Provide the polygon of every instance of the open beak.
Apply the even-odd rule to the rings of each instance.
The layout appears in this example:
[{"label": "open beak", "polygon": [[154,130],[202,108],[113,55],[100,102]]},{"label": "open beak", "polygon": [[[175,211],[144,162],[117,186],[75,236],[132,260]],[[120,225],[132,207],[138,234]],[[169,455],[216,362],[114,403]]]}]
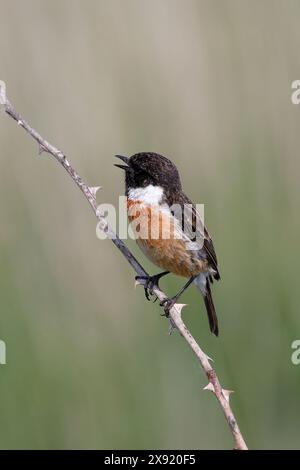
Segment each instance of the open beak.
[{"label": "open beak", "polygon": [[115,166],[122,169],[126,171],[127,170],[129,169],[129,158],[125,156],[117,155],[115,155],[115,157],[120,159],[121,160],[125,163],[126,163],[126,165],[118,164],[114,164],[114,166]]}]

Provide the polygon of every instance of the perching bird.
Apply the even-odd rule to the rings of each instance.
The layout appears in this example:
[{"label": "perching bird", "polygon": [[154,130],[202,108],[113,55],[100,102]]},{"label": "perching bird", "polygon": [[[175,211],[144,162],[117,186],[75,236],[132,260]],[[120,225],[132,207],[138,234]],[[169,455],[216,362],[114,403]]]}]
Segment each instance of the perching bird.
[{"label": "perching bird", "polygon": [[170,272],[190,279],[175,296],[163,302],[166,312],[176,302],[187,287],[193,282],[199,289],[203,297],[206,308],[211,332],[218,336],[218,322],[211,292],[211,284],[214,279],[219,280],[220,276],[217,264],[217,259],[212,240],[194,204],[184,193],[182,189],[179,173],[175,165],[167,158],[156,153],[139,153],[129,157],[115,155],[125,163],[114,165],[125,170],[125,191],[127,198],[128,217],[138,244],[141,249],[152,262],[165,271],[161,273],[144,279],[146,295],[149,299],[148,290],[151,294],[154,285],[158,285],[159,279]]}]

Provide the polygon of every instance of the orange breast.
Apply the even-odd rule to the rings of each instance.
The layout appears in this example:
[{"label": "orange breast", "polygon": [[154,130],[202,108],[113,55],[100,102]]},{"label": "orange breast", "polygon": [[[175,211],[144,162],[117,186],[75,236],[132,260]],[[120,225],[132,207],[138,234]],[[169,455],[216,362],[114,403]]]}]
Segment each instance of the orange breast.
[{"label": "orange breast", "polygon": [[207,261],[199,259],[196,251],[187,250],[186,243],[181,237],[181,233],[175,219],[171,216],[165,210],[161,210],[160,206],[147,206],[139,201],[128,200],[127,205],[130,227],[135,238],[139,246],[146,256],[155,264],[163,269],[182,276],[187,277],[198,274],[203,271],[207,270]]}]

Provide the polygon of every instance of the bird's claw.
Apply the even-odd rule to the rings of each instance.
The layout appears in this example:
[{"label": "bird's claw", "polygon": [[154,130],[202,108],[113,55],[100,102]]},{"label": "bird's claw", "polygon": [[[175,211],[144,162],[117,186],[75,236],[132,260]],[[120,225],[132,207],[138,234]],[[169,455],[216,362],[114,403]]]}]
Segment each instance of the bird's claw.
[{"label": "bird's claw", "polygon": [[[158,287],[158,282],[159,278],[158,274],[153,276],[136,276],[135,279],[137,281],[142,281],[141,283],[143,284],[144,288],[145,296],[148,301],[153,300],[149,297],[155,295],[153,291],[154,287]],[[156,298],[152,301],[154,302],[157,300],[157,296],[154,297]]]},{"label": "bird's claw", "polygon": [[164,313],[160,314],[163,316],[169,317],[169,312],[171,308],[175,305],[176,301],[176,299],[174,298],[166,298],[161,301],[160,302],[160,306],[164,308]]}]

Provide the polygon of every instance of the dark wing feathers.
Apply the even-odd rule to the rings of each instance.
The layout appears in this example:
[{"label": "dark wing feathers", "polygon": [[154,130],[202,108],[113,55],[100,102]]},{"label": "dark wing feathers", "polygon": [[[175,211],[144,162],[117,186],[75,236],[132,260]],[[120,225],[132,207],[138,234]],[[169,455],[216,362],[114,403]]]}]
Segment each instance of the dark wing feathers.
[{"label": "dark wing feathers", "polygon": [[205,226],[205,235],[204,244],[203,248],[204,248],[209,260],[212,267],[216,272],[215,274],[214,272],[214,278],[217,280],[221,279],[220,278],[220,274],[218,269],[218,265],[216,253],[214,247],[213,242],[206,228]]},{"label": "dark wing feathers", "polygon": [[[195,221],[200,219],[200,214],[196,210],[195,204],[182,192],[179,192],[175,194],[173,193],[171,198],[169,194],[168,202],[171,206],[175,204],[179,204],[183,210],[184,205],[190,208],[185,214],[188,217],[184,217],[184,225],[183,222],[183,218],[181,219],[182,227],[185,231],[185,233],[191,233],[191,238],[194,236],[196,228],[198,228]],[[221,279],[219,274],[217,258],[212,239],[211,238],[205,226],[204,227],[204,237],[203,246],[200,251],[204,251],[204,254],[210,265],[214,269],[215,273],[212,276],[217,280]],[[174,215],[176,218],[176,211]],[[189,211],[190,209],[190,218],[189,215]]]}]

